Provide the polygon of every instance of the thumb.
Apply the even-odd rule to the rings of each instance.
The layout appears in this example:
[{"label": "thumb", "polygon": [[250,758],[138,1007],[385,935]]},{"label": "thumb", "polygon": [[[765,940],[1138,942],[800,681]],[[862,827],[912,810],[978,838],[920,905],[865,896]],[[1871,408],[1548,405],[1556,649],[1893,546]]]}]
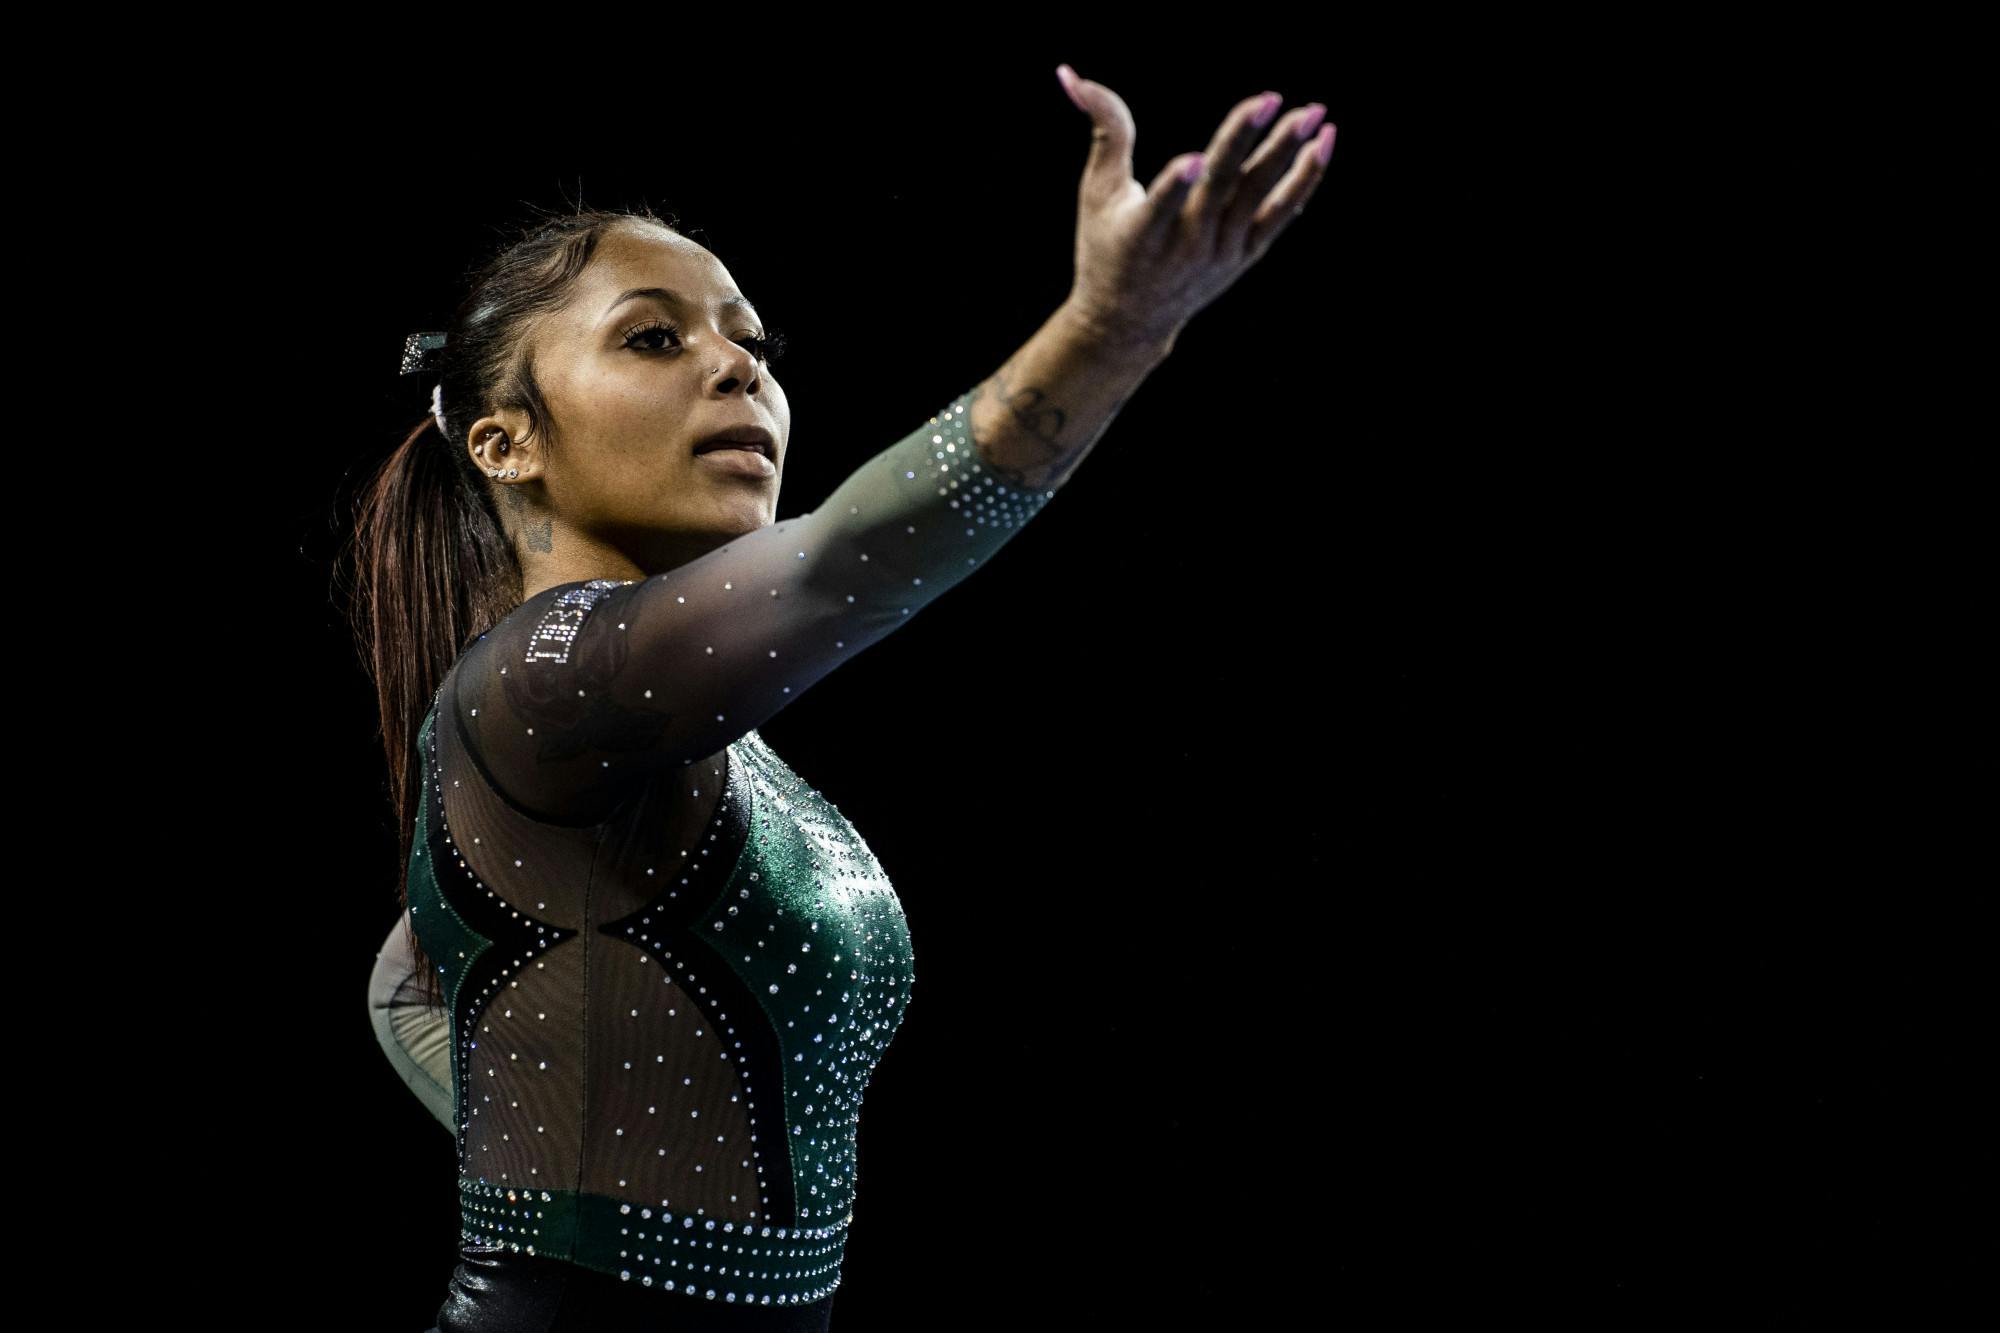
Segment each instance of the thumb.
[{"label": "thumb", "polygon": [[1121,97],[1105,85],[1080,78],[1069,65],[1057,66],[1057,75],[1072,102],[1090,117],[1093,125],[1091,150],[1084,170],[1085,188],[1101,191],[1118,190],[1131,178],[1132,150],[1136,132],[1132,116]]}]

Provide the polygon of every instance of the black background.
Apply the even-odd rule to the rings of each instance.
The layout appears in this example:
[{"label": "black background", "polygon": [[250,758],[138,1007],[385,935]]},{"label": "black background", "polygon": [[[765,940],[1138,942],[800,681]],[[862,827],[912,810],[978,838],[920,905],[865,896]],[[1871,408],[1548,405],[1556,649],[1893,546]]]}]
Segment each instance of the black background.
[{"label": "black background", "polygon": [[[1913,646],[1977,617],[1941,590],[1964,529],[1908,520],[1912,494],[1956,491],[1948,468],[1915,479],[1897,423],[1827,351],[1868,290],[1828,231],[1899,169],[1858,124],[1756,89],[1773,49],[1704,48],[1707,73],[1628,98],[1647,35],[1594,43],[1581,63],[1541,59],[1563,32],[1334,33],[1318,46],[1285,31],[1131,39],[988,40],[907,30],[881,61],[782,59],[717,16],[592,32],[583,53],[424,51],[371,67],[263,66],[216,105],[183,178],[255,204],[211,215],[200,244],[239,281],[194,312],[240,332],[232,433],[255,446],[219,535],[233,558],[212,597],[239,652],[170,662],[217,701],[209,728],[228,811],[205,805],[230,903],[213,971],[249,977],[231,1016],[199,1118],[226,1150],[217,1192],[233,1303],[394,1333],[429,1324],[457,1256],[453,1147],[382,1060],[362,1010],[373,953],[396,914],[395,838],[371,692],[327,588],[342,495],[427,411],[428,386],[394,373],[404,334],[443,326],[461,275],[533,204],[651,205],[713,249],[790,346],[781,365],[795,421],[779,514],[804,512],[861,461],[1000,364],[1063,299],[1088,128],[1053,76],[1059,60],[1118,89],[1136,115],[1138,178],[1206,142],[1234,101],[1267,89],[1326,104],[1340,130],[1328,179],[1264,260],[1191,325],[1055,503],[977,577],[761,727],[768,742],[854,822],[893,876],[916,942],[914,1007],[866,1093],[856,1214],[833,1325],[844,1330],[1017,1324],[1089,1311],[1169,1328],[1251,1311],[1267,1321],[1454,1306],[1632,1312],[1755,1285],[1781,1308],[1885,1285],[1931,1297],[1991,1269],[1991,1240],[1969,1218],[1992,1173],[1981,882],[1952,845],[1976,817],[1970,648]],[[1936,580],[1891,577],[1913,540],[1936,544]]]}]

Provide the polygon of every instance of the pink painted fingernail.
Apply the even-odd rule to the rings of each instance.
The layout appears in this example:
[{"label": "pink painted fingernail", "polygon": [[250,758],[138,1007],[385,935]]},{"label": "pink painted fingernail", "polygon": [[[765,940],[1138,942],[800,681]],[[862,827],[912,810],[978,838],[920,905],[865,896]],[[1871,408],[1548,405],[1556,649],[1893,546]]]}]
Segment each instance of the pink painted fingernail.
[{"label": "pink painted fingernail", "polygon": [[1313,103],[1295,132],[1296,139],[1302,142],[1309,138],[1322,121],[1326,113],[1326,108],[1323,104]]},{"label": "pink painted fingernail", "polygon": [[1281,95],[1274,91],[1265,93],[1265,102],[1250,118],[1254,127],[1261,128],[1268,125],[1277,112],[1282,103]]},{"label": "pink painted fingernail", "polygon": [[1321,165],[1326,165],[1330,163],[1337,127],[1330,124],[1325,127],[1325,132],[1316,149],[1318,160]]},{"label": "pink painted fingernail", "polygon": [[1196,154],[1183,169],[1183,182],[1194,182],[1200,174],[1205,160],[1205,154]]},{"label": "pink painted fingernail", "polygon": [[1076,85],[1078,77],[1072,68],[1065,63],[1058,66],[1056,71],[1060,83],[1074,105],[1088,114],[1089,108],[1078,95]]}]

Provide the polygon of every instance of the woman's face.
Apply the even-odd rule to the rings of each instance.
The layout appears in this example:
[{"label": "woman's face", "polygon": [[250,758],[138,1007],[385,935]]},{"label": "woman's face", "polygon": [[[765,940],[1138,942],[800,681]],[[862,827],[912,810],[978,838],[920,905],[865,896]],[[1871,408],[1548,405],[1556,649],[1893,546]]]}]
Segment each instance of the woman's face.
[{"label": "woman's face", "polygon": [[[774,520],[791,425],[786,395],[758,355],[766,327],[715,255],[688,239],[651,227],[619,226],[603,236],[567,305],[550,316],[533,334],[536,377],[557,427],[556,448],[537,457],[554,528],[615,547],[648,571],[669,568]],[[770,433],[775,455],[767,464],[742,449],[696,455],[694,445],[719,430],[758,425]]]}]

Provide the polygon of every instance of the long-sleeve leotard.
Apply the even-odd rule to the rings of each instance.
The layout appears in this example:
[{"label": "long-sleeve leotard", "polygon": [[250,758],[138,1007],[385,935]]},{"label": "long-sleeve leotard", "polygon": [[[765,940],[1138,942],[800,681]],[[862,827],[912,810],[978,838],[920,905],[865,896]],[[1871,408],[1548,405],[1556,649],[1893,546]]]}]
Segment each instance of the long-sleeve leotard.
[{"label": "long-sleeve leotard", "polygon": [[712,755],[774,715],[837,667],[892,632],[982,564],[1055,494],[1010,485],[982,463],[971,439],[971,389],[855,470],[816,510],[749,532],[682,566],[641,580],[598,579],[559,585],[536,593],[468,648],[455,668],[451,699],[492,785],[523,812],[555,823],[598,823],[660,770]]}]

